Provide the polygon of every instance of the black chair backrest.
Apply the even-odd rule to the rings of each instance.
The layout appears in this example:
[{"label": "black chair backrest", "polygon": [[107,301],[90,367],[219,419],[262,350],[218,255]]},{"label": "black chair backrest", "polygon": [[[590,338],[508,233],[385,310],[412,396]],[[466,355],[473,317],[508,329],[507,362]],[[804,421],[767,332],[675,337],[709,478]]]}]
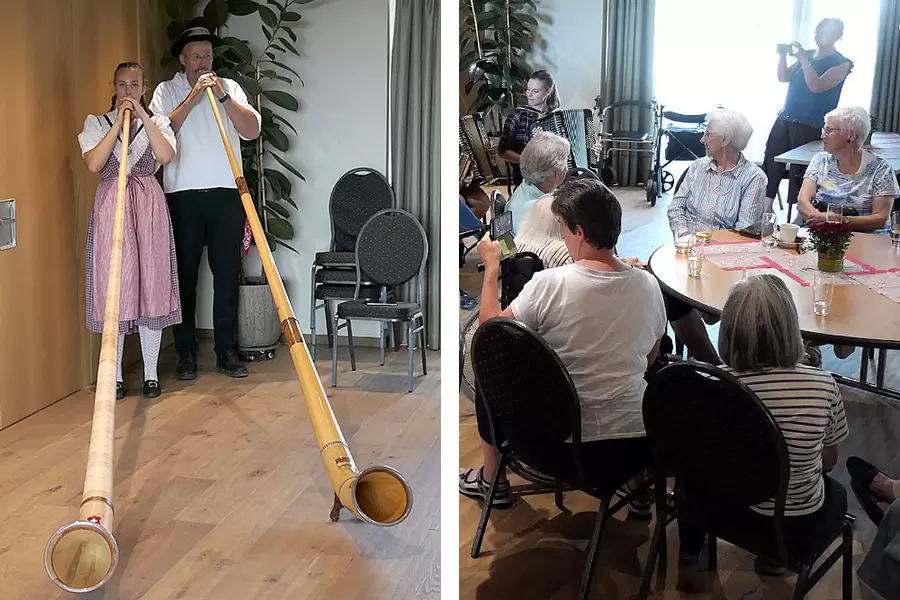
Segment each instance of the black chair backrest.
[{"label": "black chair backrest", "polygon": [[356,245],[356,258],[358,281],[363,273],[375,283],[386,286],[395,286],[405,283],[417,275],[423,269],[428,253],[428,242],[423,226],[409,213],[400,209],[391,208],[377,212],[361,227]]},{"label": "black chair backrest", "polygon": [[330,199],[329,209],[332,229],[332,252],[354,252],[357,237],[362,227],[372,215],[383,209],[393,208],[395,201],[394,192],[384,176],[374,169],[361,167],[353,169],[342,175],[333,188]]},{"label": "black chair backrest", "polygon": [[684,362],[665,366],[651,378],[643,398],[643,418],[647,435],[662,468],[669,474],[683,478],[692,490],[706,498],[717,500],[732,506],[748,506],[776,498],[776,514],[783,514],[790,469],[789,456],[784,438],[769,410],[750,389],[731,374],[707,364]]},{"label": "black chair backrest", "polygon": [[597,173],[589,168],[576,167],[568,170],[566,175],[565,182],[583,179],[601,180]]},{"label": "black chair backrest", "polygon": [[576,390],[571,378],[556,353],[532,330],[522,323],[511,319],[498,317],[481,324],[474,334],[472,345],[472,362],[479,399],[486,402],[492,430],[499,428],[519,460],[543,472],[552,473],[552,457],[559,456],[566,439],[572,436],[574,446],[570,453],[568,463],[571,464],[571,452],[578,454],[580,447],[580,407]]},{"label": "black chair backrest", "polygon": [[519,294],[527,283],[531,280],[535,273],[544,269],[543,261],[535,254],[531,252],[520,252],[501,265],[501,307],[506,308]]}]

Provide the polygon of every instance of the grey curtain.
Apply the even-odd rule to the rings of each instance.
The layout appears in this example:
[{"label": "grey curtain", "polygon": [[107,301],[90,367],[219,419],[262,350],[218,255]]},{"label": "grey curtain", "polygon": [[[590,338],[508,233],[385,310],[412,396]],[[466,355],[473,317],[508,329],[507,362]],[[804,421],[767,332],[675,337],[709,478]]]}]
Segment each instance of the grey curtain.
[{"label": "grey curtain", "polygon": [[895,0],[881,0],[881,6],[874,79],[870,114],[882,121],[881,130],[900,133],[900,28],[900,4]]},{"label": "grey curtain", "polygon": [[[622,101],[636,101],[649,102],[653,96],[653,67],[655,0],[604,0],[602,17],[603,49],[600,95],[603,107]],[[611,156],[611,163],[618,175],[619,185],[628,186],[642,184],[646,181],[651,163],[649,153],[642,154],[614,152]],[[612,123],[604,123],[605,130],[650,132],[653,116],[649,109],[624,108],[612,111],[610,116]],[[617,144],[617,147],[638,148],[636,144]]]},{"label": "grey curtain", "polygon": [[[426,320],[426,344],[433,349],[440,348],[440,161],[440,0],[396,0],[396,7],[390,79],[391,93],[391,139],[392,181],[398,207],[413,214],[425,229],[430,247],[423,279],[424,296],[421,300]],[[414,300],[418,281],[397,291],[401,299]]]}]

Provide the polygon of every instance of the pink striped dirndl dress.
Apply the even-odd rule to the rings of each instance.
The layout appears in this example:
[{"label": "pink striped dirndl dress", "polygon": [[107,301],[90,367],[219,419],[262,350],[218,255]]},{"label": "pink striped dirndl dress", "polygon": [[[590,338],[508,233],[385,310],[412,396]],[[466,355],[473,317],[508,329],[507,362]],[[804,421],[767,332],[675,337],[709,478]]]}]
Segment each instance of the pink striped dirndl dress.
[{"label": "pink striped dirndl dress", "polygon": [[[159,331],[182,321],[174,239],[165,194],[154,175],[157,165],[146,132],[139,121],[134,122],[130,141],[125,204],[125,219],[121,281],[119,334],[135,333],[140,326]],[[91,331],[102,333],[106,298],[121,143],[117,141],[116,146],[100,173],[101,181],[96,193],[88,231],[85,271],[86,279],[86,323]],[[100,117],[88,117],[99,121],[100,131],[94,123],[79,138],[84,153],[91,148],[91,141],[109,131],[109,121],[114,122],[116,113],[112,112]],[[152,117],[161,129],[168,128],[168,118]]]}]

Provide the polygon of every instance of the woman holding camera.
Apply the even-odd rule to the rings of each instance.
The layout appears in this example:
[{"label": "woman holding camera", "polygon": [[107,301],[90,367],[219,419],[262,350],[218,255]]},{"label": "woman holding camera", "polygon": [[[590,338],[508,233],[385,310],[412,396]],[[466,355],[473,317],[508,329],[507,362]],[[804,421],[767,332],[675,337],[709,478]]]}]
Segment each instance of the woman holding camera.
[{"label": "woman holding camera", "polygon": [[[826,18],[818,24],[815,31],[816,50],[806,50],[798,43],[779,45],[778,81],[789,83],[785,102],[770,132],[765,151],[764,169],[768,180],[766,192],[767,207],[771,207],[784,174],[785,165],[774,161],[776,156],[819,138],[826,114],[837,106],[845,79],[853,68],[853,62],[835,50],[835,43],[842,38],[844,24],[840,19]],[[791,166],[789,183],[788,204],[797,203],[803,170],[802,166]],[[788,53],[798,61],[789,67],[786,58]]]}]

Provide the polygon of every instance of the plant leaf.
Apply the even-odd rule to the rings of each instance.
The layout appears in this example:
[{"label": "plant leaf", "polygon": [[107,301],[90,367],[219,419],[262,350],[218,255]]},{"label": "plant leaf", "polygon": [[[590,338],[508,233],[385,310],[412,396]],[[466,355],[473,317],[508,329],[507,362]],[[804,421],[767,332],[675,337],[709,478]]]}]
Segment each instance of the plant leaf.
[{"label": "plant leaf", "polygon": [[294,231],[290,222],[280,217],[272,215],[268,215],[266,218],[267,228],[270,233],[277,238],[288,240],[292,239],[294,235]]},{"label": "plant leaf", "polygon": [[289,147],[289,142],[286,135],[280,130],[277,125],[272,125],[267,127],[264,125],[262,129],[264,141],[270,143],[273,147],[285,153]]},{"label": "plant leaf", "polygon": [[170,42],[174,42],[181,34],[184,30],[184,25],[176,21],[171,21],[167,27],[167,36]]},{"label": "plant leaf", "polygon": [[273,34],[272,34],[271,30],[266,27],[265,25],[261,25],[261,28],[267,41],[272,39]]},{"label": "plant leaf", "polygon": [[253,58],[252,52],[248,45],[244,41],[231,36],[222,38],[223,45],[226,45],[233,49],[245,62],[252,62]]},{"label": "plant leaf", "polygon": [[299,256],[300,254],[297,250],[288,244],[280,240],[278,240],[277,244],[286,248],[290,250]]},{"label": "plant leaf", "polygon": [[282,15],[283,20],[289,22],[296,22],[301,20],[301,15],[295,12],[289,11],[285,11]]},{"label": "plant leaf", "polygon": [[294,43],[297,43],[298,39],[297,36],[292,29],[288,28],[282,27],[283,30],[287,32],[287,33]]},{"label": "plant leaf", "polygon": [[272,152],[268,152],[276,161],[298,178],[303,181],[307,181],[303,175],[287,162],[276,154]]},{"label": "plant leaf", "polygon": [[299,73],[286,64],[275,60],[270,60],[271,63],[288,71],[295,75],[301,82],[301,84],[304,83]]},{"label": "plant leaf", "polygon": [[246,93],[251,96],[258,96],[262,91],[258,81],[243,74],[236,74],[235,80],[239,83]]},{"label": "plant leaf", "polygon": [[229,12],[226,0],[209,0],[204,9],[203,16],[207,23],[212,26],[211,29],[214,30],[223,26],[226,22],[229,16]]},{"label": "plant leaf", "polygon": [[289,179],[282,173],[273,169],[265,168],[264,170],[264,174],[267,179],[272,179],[278,181],[279,184],[284,196],[289,196],[292,192],[292,185]]},{"label": "plant leaf", "polygon": [[277,7],[282,11],[283,11],[287,8],[285,7],[280,4],[275,0],[267,0],[268,3]]},{"label": "plant leaf", "polygon": [[278,23],[278,19],[272,9],[266,6],[260,5],[259,4],[258,11],[263,22],[271,28],[274,29],[276,28]]},{"label": "plant leaf", "polygon": [[259,6],[258,3],[253,0],[227,0],[228,9],[231,14],[238,16],[245,16],[257,12]]},{"label": "plant leaf", "polygon": [[280,115],[276,114],[277,113],[272,113],[272,118],[281,122],[293,131],[295,135],[299,135],[297,131],[293,125],[286,119]]},{"label": "plant leaf", "polygon": [[265,207],[265,210],[276,217],[280,217],[286,219],[290,219],[290,213],[286,208],[281,205],[274,202],[268,202]]},{"label": "plant leaf", "polygon": [[263,96],[278,106],[288,111],[296,112],[299,108],[299,102],[293,96],[286,92],[275,90],[262,90]]}]

